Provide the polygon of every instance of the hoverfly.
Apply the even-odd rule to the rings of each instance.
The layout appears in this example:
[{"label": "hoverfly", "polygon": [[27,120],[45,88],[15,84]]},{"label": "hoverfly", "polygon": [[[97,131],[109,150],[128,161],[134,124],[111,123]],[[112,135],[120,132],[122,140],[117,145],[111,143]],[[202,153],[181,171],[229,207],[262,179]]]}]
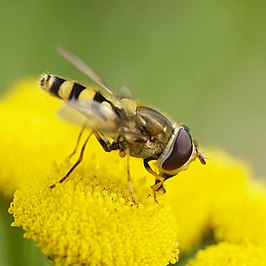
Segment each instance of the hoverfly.
[{"label": "hoverfly", "polygon": [[[99,86],[99,88],[95,88],[81,85],[71,80],[66,80],[62,78],[48,74],[42,74],[40,82],[40,87],[52,95],[63,100],[86,117],[86,121],[83,126],[79,139],[83,130],[87,127],[92,128],[91,132],[82,146],[79,158],[63,178],[57,182],[62,183],[72,172],[82,160],[85,148],[90,137],[94,134],[100,144],[106,152],[110,152],[114,150],[118,150],[121,157],[127,156],[131,156],[143,159],[143,164],[147,171],[155,177],[155,183],[151,187],[154,192],[154,197],[156,202],[156,192],[160,190],[165,192],[163,185],[164,181],[169,178],[176,175],[181,171],[186,169],[195,158],[198,158],[202,164],[206,164],[204,155],[198,151],[197,146],[192,139],[188,128],[173,121],[154,109],[142,104],[131,96],[116,91],[109,85],[102,81],[98,75],[87,65],[77,57],[65,49],[61,48],[59,50],[60,54]],[[127,160],[127,174],[128,182],[132,199],[134,201],[133,191],[130,176],[129,160]],[[155,161],[157,167],[157,171],[153,170],[148,162]]]}]

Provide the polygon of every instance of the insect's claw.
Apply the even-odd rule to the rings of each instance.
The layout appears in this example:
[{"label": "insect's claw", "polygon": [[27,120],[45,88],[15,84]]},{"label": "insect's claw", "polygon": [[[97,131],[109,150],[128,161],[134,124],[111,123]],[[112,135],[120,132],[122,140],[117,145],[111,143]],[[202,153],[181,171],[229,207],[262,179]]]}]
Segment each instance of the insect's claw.
[{"label": "insect's claw", "polygon": [[167,191],[166,190],[163,185],[164,180],[160,180],[156,179],[155,182],[156,183],[152,186],[151,187],[153,191],[154,196],[154,200],[158,205],[159,203],[159,202],[157,198],[157,195],[158,193],[163,194]]},{"label": "insect's claw", "polygon": [[154,190],[152,191],[161,192],[163,195],[166,191],[166,190],[163,185],[164,180],[165,181],[164,179],[160,180],[156,179],[154,185],[153,185],[150,187]]},{"label": "insect's claw", "polygon": [[53,189],[54,188],[56,184],[54,184],[48,187],[51,189]]},{"label": "insect's claw", "polygon": [[156,204],[159,204],[159,202],[157,198],[157,191],[153,190],[154,200]]}]

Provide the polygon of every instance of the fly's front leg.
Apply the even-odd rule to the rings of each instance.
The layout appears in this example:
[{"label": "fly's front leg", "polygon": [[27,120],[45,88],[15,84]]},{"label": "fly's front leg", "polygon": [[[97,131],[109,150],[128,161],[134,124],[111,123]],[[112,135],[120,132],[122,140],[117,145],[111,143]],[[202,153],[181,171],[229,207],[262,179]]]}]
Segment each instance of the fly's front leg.
[{"label": "fly's front leg", "polygon": [[[85,149],[88,142],[91,136],[94,132],[92,131],[86,139],[81,149],[81,151],[78,159],[75,163],[70,169],[64,177],[60,179],[57,183],[61,183],[65,181],[66,179],[74,170],[82,161]],[[56,184],[54,184],[50,186],[51,189],[55,187]]]},{"label": "fly's front leg", "polygon": [[154,199],[156,203],[159,203],[157,199],[156,193],[160,190],[163,190],[161,191],[165,192],[165,190],[163,186],[163,184],[166,179],[155,172],[150,166],[148,162],[148,160],[144,160],[144,166],[147,171],[155,177],[155,184],[152,186],[151,187],[153,191],[154,195]]}]

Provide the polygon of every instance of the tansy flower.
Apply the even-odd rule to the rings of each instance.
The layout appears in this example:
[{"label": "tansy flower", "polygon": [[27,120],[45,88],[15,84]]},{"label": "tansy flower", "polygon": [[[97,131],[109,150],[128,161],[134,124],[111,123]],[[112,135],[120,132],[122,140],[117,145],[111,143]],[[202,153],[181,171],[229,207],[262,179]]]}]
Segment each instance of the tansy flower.
[{"label": "tansy flower", "polygon": [[9,210],[14,216],[13,226],[21,226],[25,231],[25,237],[33,239],[47,257],[57,265],[165,265],[176,262],[179,250],[183,253],[188,253],[201,244],[208,233],[213,232],[216,241],[227,241],[206,248],[197,254],[195,260],[189,262],[189,265],[235,265],[242,265],[248,256],[262,257],[262,247],[265,242],[264,226],[265,216],[265,201],[264,190],[258,191],[251,184],[252,174],[247,163],[236,159],[223,152],[213,149],[207,152],[207,165],[203,166],[197,161],[193,162],[187,171],[181,173],[165,182],[167,193],[159,198],[160,205],[155,203],[151,191],[150,186],[154,181],[152,176],[144,169],[141,160],[130,158],[130,168],[136,205],[131,201],[126,175],[126,160],[119,157],[118,152],[106,153],[93,137],[88,145],[82,162],[62,184],[57,184],[52,190],[48,187],[59,181],[75,162],[75,157],[68,161],[67,156],[73,149],[80,129],[57,118],[55,114],[61,104],[58,100],[48,96],[40,91],[32,80],[19,83],[0,103],[2,129],[1,134],[2,145],[0,177],[0,192],[10,197],[16,189],[14,199]]},{"label": "tansy flower", "polygon": [[[2,155],[5,167],[1,174],[1,182],[6,185],[12,177],[11,184],[8,191],[1,191],[9,195],[16,190],[13,202],[9,211],[15,216],[13,226],[20,226],[26,231],[25,237],[33,239],[47,257],[57,265],[166,265],[170,262],[175,263],[178,256],[177,227],[171,208],[161,201],[159,205],[155,203],[149,186],[155,181],[143,168],[141,161],[134,159],[130,160],[135,199],[137,204],[131,201],[126,174],[126,160],[119,157],[118,152],[108,153],[103,151],[101,146],[92,138],[88,145],[83,162],[64,183],[58,184],[52,189],[48,187],[57,182],[69,169],[76,159],[64,160],[74,147],[78,133],[68,125],[56,118],[56,111],[58,107],[53,98],[46,95],[35,86],[35,82],[29,80],[18,85],[19,90],[13,92],[3,102],[1,107],[7,117],[2,118],[3,123],[10,122],[2,133],[2,140],[7,139],[6,144],[2,148]],[[14,154],[9,153],[15,147]]]},{"label": "tansy flower", "polygon": [[187,265],[188,266],[242,266],[265,266],[266,262],[265,247],[257,246],[249,246],[239,245],[231,243],[226,242],[222,242],[216,245],[212,245],[201,251],[196,255],[195,259],[191,260]]},{"label": "tansy flower", "polygon": [[193,162],[187,171],[182,172],[175,177],[168,180],[166,184],[167,192],[164,197],[173,207],[178,224],[180,228],[179,233],[179,245],[181,253],[186,253],[199,245],[202,241],[212,230],[212,219],[211,221],[212,210],[216,210],[216,205],[225,199],[227,196],[238,197],[242,195],[246,195],[249,187],[249,182],[252,176],[249,166],[244,162],[233,157],[217,149],[209,149],[206,153],[208,158],[207,165],[203,167],[198,161]]},{"label": "tansy flower", "polygon": [[47,172],[51,165],[51,162],[60,162],[68,156],[70,146],[74,147],[75,143],[75,138],[78,134],[79,128],[59,119],[55,114],[62,104],[58,101],[41,92],[36,79],[29,79],[17,83],[8,93],[0,98],[0,134],[1,146],[0,161],[1,165],[0,170],[0,195],[10,199],[14,192],[19,185],[26,180],[36,177],[40,174]]},{"label": "tansy flower", "polygon": [[254,246],[259,245],[264,245],[266,248],[266,190],[254,188],[251,187],[249,193],[240,195],[238,194],[225,197],[223,201],[221,200],[212,213],[212,225],[214,229],[214,234],[216,241],[226,241],[239,244],[252,245]]},{"label": "tansy flower", "polygon": [[[192,238],[190,232],[194,232],[194,236],[200,236],[201,241],[207,231],[214,235],[214,241],[219,243],[216,245],[212,245],[198,252],[193,260],[188,263],[189,266],[222,265],[234,266],[243,265],[266,265],[265,249],[266,229],[266,192],[262,184],[258,183],[254,184],[254,179],[249,168],[245,162],[235,159],[224,153],[214,152],[210,151],[208,154],[212,159],[208,161],[208,166],[200,171],[198,170],[195,176],[201,180],[201,185],[196,181],[191,183],[190,191],[193,193],[193,196],[186,197],[188,206],[195,211],[198,206],[198,214],[202,207],[205,211],[205,222],[198,226],[198,231],[193,231],[193,224],[199,221],[198,216],[189,215],[189,217],[180,213],[179,209],[181,205],[177,205],[174,209],[180,214],[178,222],[180,226],[180,233],[179,238],[181,255],[183,250],[185,236],[183,236],[185,228],[191,242],[185,242],[189,244],[196,240],[200,243],[199,238]],[[191,165],[191,171],[197,168],[197,164]],[[187,172],[183,175],[189,178],[190,174]],[[191,251],[191,244],[189,249],[184,251]],[[189,187],[187,183],[185,187]],[[173,197],[171,194],[167,196]],[[169,189],[171,191],[172,185]],[[195,200],[191,200],[191,197]]]},{"label": "tansy flower", "polygon": [[134,166],[133,182],[135,197],[137,205],[131,202],[125,171],[125,165],[118,154],[106,154],[100,151],[99,144],[92,142],[89,146],[89,151],[81,166],[76,169],[69,179],[52,189],[48,187],[64,175],[71,165],[66,162],[62,167],[55,167],[42,177],[22,186],[15,194],[14,200],[9,210],[14,216],[14,226],[20,226],[26,231],[25,237],[33,239],[42,250],[44,254],[58,265],[166,265],[170,262],[175,262],[178,254],[177,243],[177,227],[171,209],[164,204],[156,204],[150,195],[150,189],[144,176]]}]

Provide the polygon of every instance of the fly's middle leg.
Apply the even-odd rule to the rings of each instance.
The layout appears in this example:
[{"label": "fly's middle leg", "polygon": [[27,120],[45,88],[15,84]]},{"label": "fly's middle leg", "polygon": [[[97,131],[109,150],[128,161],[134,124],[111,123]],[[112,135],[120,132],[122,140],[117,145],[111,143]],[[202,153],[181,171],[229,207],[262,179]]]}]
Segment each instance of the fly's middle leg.
[{"label": "fly's middle leg", "polygon": [[[94,133],[98,141],[101,145],[105,151],[109,152],[113,150],[118,150],[119,148],[119,146],[118,141],[113,141],[115,142],[110,143],[107,138],[106,138],[99,133],[97,132]],[[130,176],[130,171],[129,156],[126,152],[125,150],[123,153],[120,149],[120,156],[122,157],[126,156],[127,158],[127,177],[129,189],[133,204],[135,202],[133,190],[132,184]]]},{"label": "fly's middle leg", "polygon": [[131,197],[133,203],[137,203],[135,201],[134,195],[133,188],[131,180],[130,171],[129,156],[130,155],[125,156],[127,157],[127,179],[130,193]]},{"label": "fly's middle leg", "polygon": [[74,149],[70,155],[68,156],[69,160],[76,152],[78,148],[82,135],[84,131],[87,126],[87,123],[85,123],[82,128],[78,136],[78,138]]}]

